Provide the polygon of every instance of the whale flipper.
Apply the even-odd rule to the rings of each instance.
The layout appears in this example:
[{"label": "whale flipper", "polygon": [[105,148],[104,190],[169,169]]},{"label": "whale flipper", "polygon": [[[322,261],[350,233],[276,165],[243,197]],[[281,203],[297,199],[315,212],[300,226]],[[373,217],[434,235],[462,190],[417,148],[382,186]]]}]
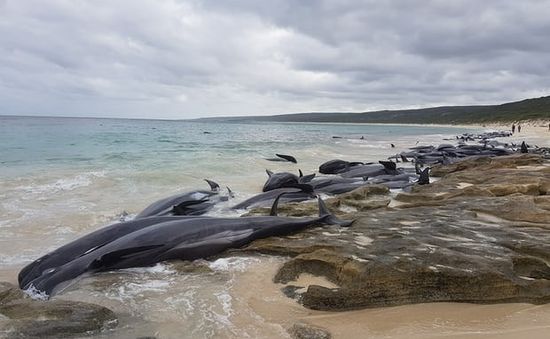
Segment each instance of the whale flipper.
[{"label": "whale flipper", "polygon": [[93,270],[103,270],[107,269],[112,268],[115,263],[118,263],[122,260],[130,259],[137,256],[142,256],[147,253],[151,252],[153,250],[165,246],[161,244],[156,245],[152,245],[126,248],[120,250],[107,253],[98,258],[91,262],[89,268]]}]

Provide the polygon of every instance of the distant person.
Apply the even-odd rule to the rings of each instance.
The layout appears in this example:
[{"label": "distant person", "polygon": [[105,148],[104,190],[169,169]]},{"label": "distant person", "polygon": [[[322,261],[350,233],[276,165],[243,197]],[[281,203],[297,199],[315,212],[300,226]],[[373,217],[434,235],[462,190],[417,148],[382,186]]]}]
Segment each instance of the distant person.
[{"label": "distant person", "polygon": [[512,134],[515,133],[515,124],[512,124]]},{"label": "distant person", "polygon": [[392,142],[390,145],[391,145],[391,148],[395,148],[395,146]]},{"label": "distant person", "polygon": [[518,124],[518,133],[522,132],[521,131],[521,125]]}]

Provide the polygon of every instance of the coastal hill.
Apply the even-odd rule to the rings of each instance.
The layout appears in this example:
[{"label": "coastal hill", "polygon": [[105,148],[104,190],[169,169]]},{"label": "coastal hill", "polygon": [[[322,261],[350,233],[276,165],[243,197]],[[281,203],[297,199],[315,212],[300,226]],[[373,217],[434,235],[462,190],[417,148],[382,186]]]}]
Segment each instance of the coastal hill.
[{"label": "coastal hill", "polygon": [[207,120],[242,121],[246,120],[288,122],[326,122],[349,123],[386,123],[447,124],[485,123],[502,122],[511,122],[529,120],[550,120],[550,96],[541,97],[496,105],[462,106],[447,106],[417,109],[389,110],[354,113],[345,112],[321,113],[316,112],[308,113],[301,113],[266,116],[231,117],[200,119]]}]

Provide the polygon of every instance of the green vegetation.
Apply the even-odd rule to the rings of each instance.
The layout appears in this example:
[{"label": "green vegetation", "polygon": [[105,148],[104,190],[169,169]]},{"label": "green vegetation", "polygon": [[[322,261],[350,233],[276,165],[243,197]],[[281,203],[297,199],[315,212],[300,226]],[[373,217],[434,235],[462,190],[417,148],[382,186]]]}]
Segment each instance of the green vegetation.
[{"label": "green vegetation", "polygon": [[248,117],[224,118],[224,120],[241,121],[246,120],[292,122],[331,122],[354,123],[403,123],[426,124],[458,124],[504,122],[509,122],[529,120],[550,120],[550,96],[542,97],[497,105],[475,106],[454,106],[427,108],[421,109],[391,110],[357,113],[306,113]]}]

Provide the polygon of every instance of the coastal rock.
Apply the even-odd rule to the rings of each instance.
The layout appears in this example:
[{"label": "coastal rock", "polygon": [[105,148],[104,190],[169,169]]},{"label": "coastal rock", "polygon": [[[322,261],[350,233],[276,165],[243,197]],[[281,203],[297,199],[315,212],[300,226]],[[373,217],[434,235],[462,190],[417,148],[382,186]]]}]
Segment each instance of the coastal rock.
[{"label": "coastal rock", "polygon": [[17,286],[8,282],[0,282],[0,308],[4,305],[9,303],[15,300],[22,299],[26,297],[27,297],[25,293]]},{"label": "coastal rock", "polygon": [[97,332],[105,328],[114,326],[117,322],[117,318],[115,314],[107,308],[94,304],[72,301],[57,300],[43,301],[34,301],[27,299],[20,299],[4,305],[0,308],[0,312],[11,319],[6,326],[10,337],[41,338],[49,337],[53,338],[68,337],[92,333]]},{"label": "coastal rock", "polygon": [[82,302],[59,300],[40,301],[31,299],[16,286],[6,282],[0,282],[0,310],[2,330],[6,333],[8,338],[54,338],[69,337],[94,333],[106,328],[113,327],[117,322],[117,317],[111,310],[98,305]]},{"label": "coastal rock", "polygon": [[439,177],[447,174],[481,167],[485,169],[498,168],[505,168],[521,166],[540,165],[544,162],[540,155],[532,154],[514,154],[514,155],[495,157],[477,156],[473,156],[451,164],[443,165],[434,165],[431,169],[431,175]]},{"label": "coastal rock", "polygon": [[207,261],[196,260],[194,261],[171,261],[170,264],[171,268],[175,269],[178,273],[182,274],[195,273],[213,273],[214,271],[209,267]]},{"label": "coastal rock", "polygon": [[288,332],[293,339],[328,339],[332,338],[331,334],[326,330],[322,328],[314,326],[301,322],[295,323],[292,327],[288,329]]},{"label": "coastal rock", "polygon": [[[431,302],[461,302],[484,303],[521,302],[537,304],[550,302],[550,166],[541,166],[541,157],[530,155],[516,155],[499,158],[480,158],[478,164],[467,158],[467,165],[451,164],[451,169],[440,167],[446,174],[438,181],[432,184],[414,188],[412,192],[399,194],[395,206],[338,215],[356,219],[350,228],[327,226],[309,229],[291,236],[273,237],[254,242],[243,250],[292,256],[278,271],[274,278],[276,283],[291,284],[303,274],[323,276],[338,288],[309,285],[306,291],[300,294],[300,302],[308,308],[322,310],[341,310]],[[334,199],[340,202],[344,200],[341,196]]]}]

